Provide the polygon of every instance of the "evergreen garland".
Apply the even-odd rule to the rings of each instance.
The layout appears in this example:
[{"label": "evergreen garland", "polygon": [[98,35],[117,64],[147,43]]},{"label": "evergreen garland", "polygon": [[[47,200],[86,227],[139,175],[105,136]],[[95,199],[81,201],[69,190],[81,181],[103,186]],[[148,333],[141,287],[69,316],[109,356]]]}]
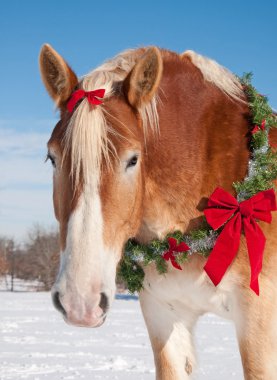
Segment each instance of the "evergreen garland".
[{"label": "evergreen garland", "polygon": [[259,126],[264,125],[264,129],[260,128],[253,134],[250,143],[250,156],[248,168],[248,174],[243,181],[234,183],[233,186],[237,193],[238,200],[241,201],[249,198],[255,194],[273,187],[272,181],[277,178],[277,152],[270,146],[268,136],[270,128],[277,128],[277,118],[268,103],[268,98],[258,93],[251,83],[252,75],[250,72],[249,74],[245,74],[241,81],[249,103],[253,125]]},{"label": "evergreen garland", "polygon": [[[250,156],[248,166],[248,173],[243,181],[232,183],[237,195],[238,202],[248,199],[257,193],[274,187],[273,182],[277,177],[277,153],[275,149],[270,146],[268,137],[269,129],[277,127],[277,118],[268,103],[268,98],[258,93],[251,83],[252,74],[248,73],[243,76],[241,82],[248,100],[252,121],[254,128],[250,142]],[[190,234],[185,235],[178,231],[168,235],[164,240],[153,240],[148,245],[140,244],[133,240],[129,240],[125,247],[125,253],[119,267],[118,274],[119,278],[125,282],[128,288],[131,293],[138,292],[143,288],[144,272],[143,267],[154,262],[158,273],[163,274],[167,273],[167,261],[163,258],[163,254],[169,249],[168,240],[169,237],[176,239],[178,245],[182,242],[186,243],[190,248],[187,252],[176,253],[175,259],[178,264],[184,263],[192,253],[197,253],[205,257],[208,257],[221,230],[213,230],[207,223],[203,215],[203,224],[200,229],[191,231]]]}]

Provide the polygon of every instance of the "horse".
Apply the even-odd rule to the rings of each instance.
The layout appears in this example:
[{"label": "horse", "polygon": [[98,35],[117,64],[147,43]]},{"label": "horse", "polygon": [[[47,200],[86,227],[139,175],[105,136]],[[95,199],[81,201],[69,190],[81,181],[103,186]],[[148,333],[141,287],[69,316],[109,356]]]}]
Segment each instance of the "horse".
[{"label": "horse", "polygon": [[[173,231],[189,232],[198,227],[210,194],[218,185],[234,195],[233,182],[242,180],[247,172],[249,156],[248,136],[251,125],[250,109],[240,81],[231,72],[212,60],[192,51],[180,54],[153,46],[124,51],[83,77],[79,80],[66,61],[50,45],[44,44],[39,59],[42,79],[48,92],[60,111],[60,119],[54,129],[48,144],[48,157],[53,165],[53,199],[55,215],[60,227],[60,268],[52,292],[53,303],[68,324],[89,327],[99,327],[104,323],[115,293],[116,271],[122,257],[125,244],[131,237],[144,244],[154,239],[161,239]],[[169,266],[166,274],[160,275],[152,263],[146,267],[143,288],[139,294],[140,304],[151,342],[158,380],[183,380],[192,378],[196,365],[193,335],[196,322],[201,315],[211,312],[234,322],[239,345],[245,379],[275,380],[277,376],[277,254],[277,216],[273,213],[272,224],[259,223],[267,239],[260,282],[261,293],[259,297],[248,288],[250,274],[245,237],[242,236],[238,254],[218,286],[214,285],[203,269],[208,258],[193,253],[181,266],[182,270]],[[84,96],[74,101],[70,111],[68,105],[73,93],[81,90]],[[89,101],[84,92],[102,91],[100,98],[95,95]],[[272,132],[270,138],[276,141],[276,134]]]}]

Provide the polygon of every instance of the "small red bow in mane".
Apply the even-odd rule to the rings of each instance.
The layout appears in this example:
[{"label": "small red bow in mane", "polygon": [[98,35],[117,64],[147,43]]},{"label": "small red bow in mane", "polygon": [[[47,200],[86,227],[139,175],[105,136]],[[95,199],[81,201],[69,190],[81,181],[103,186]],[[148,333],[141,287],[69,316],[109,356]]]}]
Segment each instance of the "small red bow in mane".
[{"label": "small red bow in mane", "polygon": [[273,189],[260,192],[250,198],[240,203],[230,194],[221,188],[217,188],[211,196],[208,202],[208,208],[204,210],[205,215],[208,222],[214,230],[224,225],[224,227],[217,240],[204,268],[210,278],[215,286],[220,282],[227,269],[231,264],[234,259],[239,248],[240,236],[243,229],[246,239],[251,271],[251,275],[250,288],[259,296],[259,290],[258,277],[262,267],[263,255],[266,239],[256,220],[260,220],[271,224],[272,219],[271,212],[276,210],[276,201]]},{"label": "small red bow in mane", "polygon": [[98,99],[100,98],[103,99],[105,93],[105,89],[100,89],[92,91],[85,91],[81,89],[80,89],[73,92],[67,104],[67,108],[70,113],[72,113],[74,109],[77,102],[85,97],[86,97],[89,103],[93,105],[97,105],[102,104],[102,100]]},{"label": "small red bow in mane", "polygon": [[260,126],[259,125],[255,125],[251,132],[253,134],[254,134],[261,131],[265,131],[266,120],[263,120]]},{"label": "small red bow in mane", "polygon": [[177,245],[177,241],[175,238],[169,237],[168,240],[169,246],[169,250],[163,254],[163,258],[167,261],[169,261],[170,260],[174,268],[175,267],[177,269],[182,270],[181,266],[177,263],[174,253],[186,252],[187,251],[190,249],[186,244],[187,243],[181,242],[181,243]]},{"label": "small red bow in mane", "polygon": [[[255,125],[251,132],[252,134],[253,135],[257,133],[258,132],[263,131],[263,132],[267,129],[265,128],[266,124],[266,120],[263,120],[260,126],[259,125]],[[270,147],[276,149],[277,147],[277,145],[272,143],[269,140],[269,143]],[[273,115],[274,117],[274,114]]]}]

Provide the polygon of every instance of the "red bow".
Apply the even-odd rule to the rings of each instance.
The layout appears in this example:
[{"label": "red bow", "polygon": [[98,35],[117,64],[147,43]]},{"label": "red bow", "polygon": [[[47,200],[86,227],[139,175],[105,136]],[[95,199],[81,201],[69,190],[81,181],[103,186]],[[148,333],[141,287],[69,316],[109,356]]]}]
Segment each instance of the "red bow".
[{"label": "red bow", "polygon": [[[261,124],[259,127],[259,125],[255,125],[251,132],[252,134],[253,135],[258,132],[263,131],[263,133],[266,129],[265,128],[266,124],[266,120],[264,119]],[[277,145],[270,142],[269,143],[270,147],[276,149],[277,147]],[[275,116],[274,114],[271,116]]]},{"label": "red bow", "polygon": [[99,98],[103,98],[105,93],[105,89],[100,89],[92,91],[85,91],[81,89],[80,89],[73,92],[67,104],[67,108],[70,113],[73,112],[74,109],[77,102],[85,97],[87,98],[89,103],[93,105],[98,105],[102,103],[102,100],[98,99]]},{"label": "red bow", "polygon": [[251,270],[251,277],[250,288],[259,296],[259,291],[258,276],[261,271],[264,248],[266,239],[261,229],[255,220],[256,219],[271,223],[272,217],[270,212],[276,210],[276,205],[275,194],[272,189],[260,192],[249,199],[240,203],[230,194],[221,188],[217,188],[211,196],[208,202],[208,208],[204,210],[205,215],[209,224],[215,229],[225,225],[217,240],[204,268],[214,285],[218,285],[226,271],[234,259],[239,248],[240,236],[243,227],[246,239]]},{"label": "red bow", "polygon": [[261,131],[265,131],[266,120],[263,120],[260,126],[259,125],[255,125],[251,132],[253,134],[254,134]]},{"label": "red bow", "polygon": [[177,240],[174,238],[170,237],[169,239],[168,237],[169,249],[169,250],[163,254],[163,258],[167,261],[169,261],[170,260],[174,268],[175,267],[177,269],[182,270],[181,266],[177,263],[174,253],[175,252],[177,253],[184,252],[188,251],[190,248],[185,244],[187,243],[181,242],[181,243],[177,245]]}]

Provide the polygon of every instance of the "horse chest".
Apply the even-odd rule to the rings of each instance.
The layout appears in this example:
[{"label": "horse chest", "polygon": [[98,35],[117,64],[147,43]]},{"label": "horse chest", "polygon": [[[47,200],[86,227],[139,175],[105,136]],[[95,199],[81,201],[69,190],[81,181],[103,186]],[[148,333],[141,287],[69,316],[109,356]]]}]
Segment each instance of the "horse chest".
[{"label": "horse chest", "polygon": [[216,314],[227,319],[233,319],[233,293],[228,290],[228,282],[224,281],[224,287],[215,287],[211,284],[203,270],[197,270],[198,266],[196,262],[201,261],[201,258],[195,257],[190,264],[184,266],[182,272],[172,268],[164,275],[158,274],[154,267],[146,268],[145,275],[144,288],[167,309],[171,311],[176,317],[185,318],[185,315],[191,313],[198,316],[208,312]]}]

